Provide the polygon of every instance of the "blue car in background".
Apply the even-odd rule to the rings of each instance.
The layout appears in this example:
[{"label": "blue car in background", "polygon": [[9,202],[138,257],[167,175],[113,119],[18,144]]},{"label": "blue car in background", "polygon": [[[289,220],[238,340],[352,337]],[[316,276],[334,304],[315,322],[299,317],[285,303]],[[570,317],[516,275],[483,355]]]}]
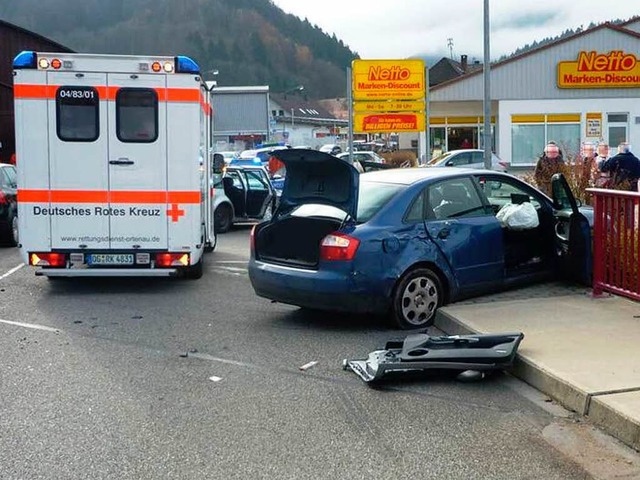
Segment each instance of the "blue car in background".
[{"label": "blue car in background", "polygon": [[[286,165],[287,177],[278,206],[271,220],[258,224],[252,232],[249,274],[253,288],[259,296],[278,302],[314,309],[389,315],[400,328],[410,329],[430,326],[440,305],[466,297],[562,275],[587,282],[590,270],[590,224],[578,206],[564,178],[560,175],[553,180],[554,200],[515,177],[500,172],[470,169],[419,168],[395,169],[361,174],[350,164],[323,152],[293,149],[273,152]],[[503,227],[495,215],[505,204],[520,205],[526,202],[532,204],[538,217],[535,228],[512,230]]]}]

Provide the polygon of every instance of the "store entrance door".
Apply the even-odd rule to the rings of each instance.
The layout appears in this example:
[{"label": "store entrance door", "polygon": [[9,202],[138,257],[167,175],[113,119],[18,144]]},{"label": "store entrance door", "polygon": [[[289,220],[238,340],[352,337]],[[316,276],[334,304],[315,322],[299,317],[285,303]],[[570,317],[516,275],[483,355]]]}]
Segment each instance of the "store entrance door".
[{"label": "store entrance door", "polygon": [[478,127],[449,127],[447,134],[447,147],[448,151],[460,149],[473,148],[478,148]]}]

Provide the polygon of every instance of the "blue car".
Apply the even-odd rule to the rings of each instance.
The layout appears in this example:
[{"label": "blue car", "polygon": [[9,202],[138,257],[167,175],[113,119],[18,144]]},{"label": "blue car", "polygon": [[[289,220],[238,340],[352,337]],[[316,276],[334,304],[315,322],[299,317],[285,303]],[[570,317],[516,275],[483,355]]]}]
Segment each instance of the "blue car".
[{"label": "blue car", "polygon": [[[359,174],[353,166],[337,158],[319,151],[291,149],[273,153],[286,164],[287,174],[279,205],[271,220],[258,224],[252,232],[249,277],[257,295],[278,302],[314,309],[389,315],[403,329],[422,328],[431,324],[439,306],[467,297],[562,275],[587,282],[590,271],[590,224],[578,206],[564,178],[560,174],[553,179],[554,200],[515,177],[500,172],[466,169],[408,168]],[[506,228],[496,215],[507,204],[517,210],[517,206],[527,207],[531,224],[527,229]]]}]

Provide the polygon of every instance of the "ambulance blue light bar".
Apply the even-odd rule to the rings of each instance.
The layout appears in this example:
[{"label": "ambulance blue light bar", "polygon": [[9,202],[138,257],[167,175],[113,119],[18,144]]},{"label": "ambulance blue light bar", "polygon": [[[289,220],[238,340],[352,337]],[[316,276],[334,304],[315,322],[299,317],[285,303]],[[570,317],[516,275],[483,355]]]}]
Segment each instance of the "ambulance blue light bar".
[{"label": "ambulance blue light bar", "polygon": [[185,73],[200,74],[200,68],[196,62],[190,58],[186,56],[175,56],[176,69],[176,73]]},{"label": "ambulance blue light bar", "polygon": [[21,51],[15,58],[13,62],[13,69],[33,69],[37,68],[37,56],[36,52],[32,51]]}]

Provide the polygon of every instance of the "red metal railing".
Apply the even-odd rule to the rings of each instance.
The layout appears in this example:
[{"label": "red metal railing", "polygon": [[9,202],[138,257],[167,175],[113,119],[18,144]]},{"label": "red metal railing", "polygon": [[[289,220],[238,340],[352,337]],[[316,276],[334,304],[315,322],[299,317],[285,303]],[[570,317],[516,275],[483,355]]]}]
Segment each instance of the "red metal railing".
[{"label": "red metal railing", "polygon": [[640,223],[639,219],[640,203],[640,193],[634,192],[603,189],[587,189],[594,197],[593,257],[593,295],[601,295],[604,291],[632,298],[640,301]]}]

